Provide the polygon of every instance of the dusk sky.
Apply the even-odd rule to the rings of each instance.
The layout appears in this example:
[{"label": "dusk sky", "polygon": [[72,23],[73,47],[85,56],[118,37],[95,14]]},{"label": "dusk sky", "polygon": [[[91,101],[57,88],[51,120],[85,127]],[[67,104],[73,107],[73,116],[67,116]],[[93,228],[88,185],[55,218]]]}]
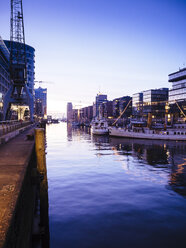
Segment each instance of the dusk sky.
[{"label": "dusk sky", "polygon": [[[108,95],[109,100],[126,95],[131,95],[138,92],[152,88],[167,87],[172,87],[168,80],[168,75],[183,67],[186,62],[186,34],[185,30],[186,22],[186,0],[113,0],[55,0],[51,1],[45,0],[23,0],[26,43],[34,47],[36,51],[36,72],[36,80],[41,80],[54,83],[50,84],[40,85],[48,88],[48,111],[62,112],[66,112],[66,103],[71,100],[75,105],[81,104],[85,106],[91,105],[99,91]],[[10,1],[4,0],[0,1],[1,13],[0,17],[1,29],[0,35],[5,39],[10,39]]]}]

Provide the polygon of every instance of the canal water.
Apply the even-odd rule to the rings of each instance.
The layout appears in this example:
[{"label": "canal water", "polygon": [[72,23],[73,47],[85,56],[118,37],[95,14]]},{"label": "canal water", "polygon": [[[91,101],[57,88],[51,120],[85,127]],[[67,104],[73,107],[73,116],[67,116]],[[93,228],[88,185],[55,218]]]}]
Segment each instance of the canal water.
[{"label": "canal water", "polygon": [[186,248],[186,144],[179,142],[150,141],[90,136],[90,130],[77,128],[73,129],[65,123],[47,125],[47,163],[49,203],[50,243],[51,248],[145,248],[149,247],[168,248]]}]

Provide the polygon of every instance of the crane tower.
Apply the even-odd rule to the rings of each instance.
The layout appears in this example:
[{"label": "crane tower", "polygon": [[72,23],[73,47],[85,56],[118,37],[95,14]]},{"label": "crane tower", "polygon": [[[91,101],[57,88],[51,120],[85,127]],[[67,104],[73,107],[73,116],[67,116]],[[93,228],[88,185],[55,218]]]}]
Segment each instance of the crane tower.
[{"label": "crane tower", "polygon": [[23,11],[22,0],[11,0],[11,7],[10,30],[10,79],[12,83],[11,87],[7,92],[4,97],[3,112],[5,120],[9,118],[11,104],[22,105],[29,105],[30,115],[31,122],[33,119],[33,97],[29,90],[27,86],[27,73],[26,58],[25,39],[24,26]]}]

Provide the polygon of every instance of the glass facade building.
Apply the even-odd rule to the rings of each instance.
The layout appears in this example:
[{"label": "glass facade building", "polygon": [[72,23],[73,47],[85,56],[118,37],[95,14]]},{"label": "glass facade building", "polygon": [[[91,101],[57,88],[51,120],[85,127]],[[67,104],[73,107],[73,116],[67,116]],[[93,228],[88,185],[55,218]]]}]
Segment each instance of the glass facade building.
[{"label": "glass facade building", "polygon": [[186,68],[183,68],[176,72],[169,74],[169,82],[173,83],[172,84],[172,87],[169,91],[169,98],[170,114],[171,112],[174,116],[174,119],[178,119],[184,117],[184,114],[186,114]]},{"label": "glass facade building", "polygon": [[147,118],[149,113],[151,113],[153,118],[162,119],[166,118],[165,117],[165,107],[168,101],[168,88],[161,88],[159,89],[152,89],[144,91],[143,92],[143,117]]},{"label": "glass facade building", "polygon": [[[34,88],[35,72],[35,49],[32,47],[26,44],[25,46],[26,50],[26,54],[27,70],[27,85],[29,90],[32,95],[34,95]],[[10,41],[6,40],[4,40],[4,42],[10,51]]]},{"label": "glass facade building", "polygon": [[9,88],[11,84],[10,80],[9,65],[9,51],[1,37],[0,35],[0,120],[4,119],[3,118],[3,97]]},{"label": "glass facade building", "polygon": [[143,112],[143,93],[141,92],[139,93],[137,93],[133,94],[132,99],[132,113],[134,117],[138,118],[138,117],[140,118],[142,116]]}]

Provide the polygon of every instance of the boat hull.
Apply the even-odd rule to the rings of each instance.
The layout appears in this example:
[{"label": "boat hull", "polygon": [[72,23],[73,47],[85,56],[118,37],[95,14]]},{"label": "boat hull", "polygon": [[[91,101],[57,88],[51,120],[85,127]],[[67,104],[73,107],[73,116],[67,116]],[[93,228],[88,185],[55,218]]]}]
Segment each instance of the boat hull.
[{"label": "boat hull", "polygon": [[143,133],[130,131],[120,128],[110,128],[109,130],[109,134],[110,136],[121,137],[132,138],[139,139],[143,139],[160,140],[169,140],[182,141],[186,141],[186,135],[184,134],[177,135],[171,134],[166,134],[169,132],[163,131],[162,130],[161,134],[151,133]]},{"label": "boat hull", "polygon": [[91,128],[91,133],[95,135],[105,135],[109,134],[109,130],[107,129],[108,130],[104,129],[97,129]]},{"label": "boat hull", "polygon": [[105,118],[101,117],[96,117],[92,120],[91,125],[91,133],[95,135],[107,135],[109,133],[108,124]]}]

